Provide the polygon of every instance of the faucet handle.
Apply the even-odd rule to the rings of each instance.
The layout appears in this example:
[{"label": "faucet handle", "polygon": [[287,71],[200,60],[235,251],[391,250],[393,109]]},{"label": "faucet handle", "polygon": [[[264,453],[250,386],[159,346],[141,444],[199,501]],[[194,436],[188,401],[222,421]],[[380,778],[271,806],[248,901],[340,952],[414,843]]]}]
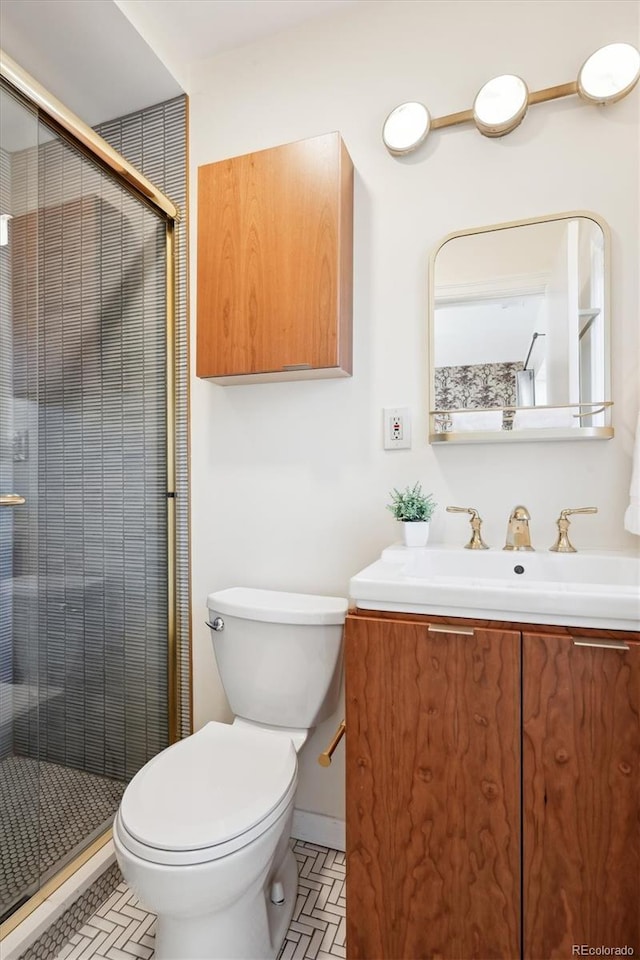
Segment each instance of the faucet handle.
[{"label": "faucet handle", "polygon": [[447,506],[445,511],[455,513],[466,513],[470,514],[470,521],[472,529],[472,534],[469,542],[465,545],[465,549],[482,550],[489,549],[482,539],[481,532],[481,528],[482,520],[478,512],[475,508],[471,508],[452,506]]},{"label": "faucet handle", "polygon": [[558,535],[554,545],[549,548],[551,552],[570,553],[578,552],[571,543],[568,536],[568,530],[570,523],[568,516],[575,514],[594,514],[598,512],[598,507],[583,507],[581,508],[568,508],[561,510],[557,523],[558,529]]}]

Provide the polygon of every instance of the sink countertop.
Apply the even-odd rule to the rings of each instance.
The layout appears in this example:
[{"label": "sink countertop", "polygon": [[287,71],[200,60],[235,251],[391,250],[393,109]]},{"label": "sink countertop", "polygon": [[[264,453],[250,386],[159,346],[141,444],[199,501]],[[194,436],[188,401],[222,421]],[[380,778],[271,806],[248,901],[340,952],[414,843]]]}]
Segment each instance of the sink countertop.
[{"label": "sink countertop", "polygon": [[385,549],[379,559],[351,578],[349,595],[359,609],[379,610],[540,624],[640,631],[640,556],[637,552],[584,550],[574,554],[559,554],[548,551],[505,551],[498,549],[471,551],[461,547],[435,544],[422,548],[410,548],[397,544]]}]

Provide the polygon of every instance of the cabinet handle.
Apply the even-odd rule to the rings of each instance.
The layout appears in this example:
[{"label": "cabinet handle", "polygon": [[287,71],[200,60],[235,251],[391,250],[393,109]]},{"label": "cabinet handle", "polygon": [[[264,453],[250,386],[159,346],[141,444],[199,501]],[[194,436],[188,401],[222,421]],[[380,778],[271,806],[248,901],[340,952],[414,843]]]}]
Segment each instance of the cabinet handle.
[{"label": "cabinet handle", "polygon": [[572,638],[573,644],[577,646],[618,650],[627,651],[630,649],[629,645],[623,641],[609,640],[591,640],[580,638]]},{"label": "cabinet handle", "polygon": [[475,632],[473,628],[463,627],[459,627],[451,625],[444,625],[428,624],[428,632],[437,633],[458,634],[460,635],[473,636]]},{"label": "cabinet handle", "polygon": [[298,364],[286,364],[282,366],[282,370],[289,371],[304,370],[311,369],[311,363],[300,363]]},{"label": "cabinet handle", "polygon": [[328,747],[318,757],[318,763],[327,768],[331,763],[332,756],[338,744],[344,735],[346,728],[345,720],[342,720]]}]

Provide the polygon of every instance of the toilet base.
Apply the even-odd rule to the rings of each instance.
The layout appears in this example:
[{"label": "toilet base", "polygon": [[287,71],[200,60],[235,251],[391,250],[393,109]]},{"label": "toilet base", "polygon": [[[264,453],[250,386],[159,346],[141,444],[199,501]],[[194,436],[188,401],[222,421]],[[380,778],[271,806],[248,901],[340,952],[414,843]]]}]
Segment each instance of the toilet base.
[{"label": "toilet base", "polygon": [[[186,917],[158,916],[156,930],[155,960],[275,960],[289,926],[296,902],[298,877],[296,860],[289,846],[286,836],[287,849],[276,870],[268,877],[267,881],[243,898],[241,903],[228,907],[224,912],[211,915]],[[275,882],[281,883],[284,890],[284,903],[274,904],[270,900],[272,886]]]}]

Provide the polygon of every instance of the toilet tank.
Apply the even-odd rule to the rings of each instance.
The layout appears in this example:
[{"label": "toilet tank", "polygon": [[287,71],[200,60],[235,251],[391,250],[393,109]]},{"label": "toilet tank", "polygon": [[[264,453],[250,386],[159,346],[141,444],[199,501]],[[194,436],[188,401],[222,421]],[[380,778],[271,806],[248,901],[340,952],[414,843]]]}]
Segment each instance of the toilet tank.
[{"label": "toilet tank", "polygon": [[347,607],[346,599],[237,587],[211,593],[207,601],[213,644],[219,672],[231,709],[237,717],[274,726],[308,729],[332,714],[337,709],[342,665],[342,636]]}]

